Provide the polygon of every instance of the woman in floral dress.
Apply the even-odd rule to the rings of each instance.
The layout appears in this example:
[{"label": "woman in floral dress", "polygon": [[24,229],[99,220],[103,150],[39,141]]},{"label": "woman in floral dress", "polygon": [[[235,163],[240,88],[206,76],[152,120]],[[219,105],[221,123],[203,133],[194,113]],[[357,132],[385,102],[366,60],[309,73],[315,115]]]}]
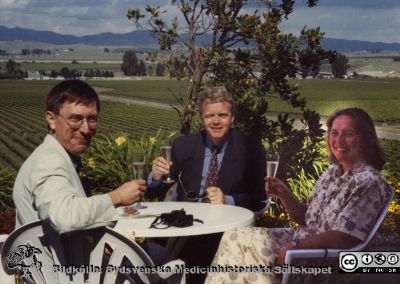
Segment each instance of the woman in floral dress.
[{"label": "woman in floral dress", "polygon": [[[278,197],[291,217],[299,226],[292,228],[238,228],[225,232],[213,261],[212,266],[254,266],[274,269],[274,265],[283,265],[287,250],[321,248],[350,248],[365,240],[377,217],[384,206],[389,196],[390,189],[380,174],[384,161],[383,153],[379,145],[373,122],[366,112],[358,108],[349,108],[338,111],[329,118],[327,122],[328,131],[327,144],[332,164],[320,177],[312,191],[307,205],[300,202],[286,185],[277,178],[265,177],[265,188],[268,195]],[[268,271],[253,273],[230,271],[232,272],[209,273],[205,283],[281,283],[281,276]]]}]

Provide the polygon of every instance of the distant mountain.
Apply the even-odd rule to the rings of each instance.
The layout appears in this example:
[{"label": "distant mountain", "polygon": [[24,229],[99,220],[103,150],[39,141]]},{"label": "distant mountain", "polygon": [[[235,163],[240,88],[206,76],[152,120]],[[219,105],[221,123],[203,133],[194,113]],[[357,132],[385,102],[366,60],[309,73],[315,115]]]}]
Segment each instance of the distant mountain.
[{"label": "distant mountain", "polygon": [[322,43],[323,47],[327,49],[335,50],[344,52],[357,51],[400,51],[400,43],[392,43],[374,42],[354,40],[339,39],[327,38],[323,38]]},{"label": "distant mountain", "polygon": [[[15,40],[41,42],[52,44],[77,44],[100,45],[148,45],[157,44],[157,41],[151,33],[147,31],[140,30],[122,34],[106,33],[102,33],[94,35],[82,36],[65,35],[47,31],[39,31],[21,28],[9,28],[0,25],[0,41],[11,41]],[[349,51],[400,51],[400,43],[392,43],[374,42],[342,39],[324,38],[322,43],[325,48],[344,52]]]},{"label": "distant mountain", "polygon": [[157,41],[150,32],[140,30],[122,34],[106,33],[102,33],[94,35],[82,36],[65,35],[47,31],[39,31],[22,28],[10,28],[0,25],[0,41],[11,41],[15,40],[40,42],[59,45],[64,44],[77,44],[100,45],[144,45],[157,44]]}]

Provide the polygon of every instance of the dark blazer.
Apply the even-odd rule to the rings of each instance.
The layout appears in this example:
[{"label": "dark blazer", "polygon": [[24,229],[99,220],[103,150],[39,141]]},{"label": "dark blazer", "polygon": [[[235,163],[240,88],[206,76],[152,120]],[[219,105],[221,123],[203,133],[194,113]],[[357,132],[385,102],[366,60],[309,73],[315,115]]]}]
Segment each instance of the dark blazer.
[{"label": "dark blazer", "polygon": [[[259,201],[267,199],[264,188],[264,178],[266,171],[266,153],[261,143],[250,137],[244,135],[237,130],[231,129],[229,133],[229,141],[226,149],[224,155],[218,176],[217,186],[221,188],[225,195],[232,195],[235,201],[235,205],[244,207],[254,211],[260,209],[265,205]],[[206,131],[202,131],[194,134],[177,138],[172,145],[172,159],[171,178],[178,180],[179,173],[182,172],[181,179],[186,189],[197,192],[199,191],[205,154],[206,136]],[[166,185],[163,184],[158,187],[148,189],[147,197],[162,197],[168,189]],[[185,197],[183,189],[178,184],[177,195],[178,201],[188,201]]]}]

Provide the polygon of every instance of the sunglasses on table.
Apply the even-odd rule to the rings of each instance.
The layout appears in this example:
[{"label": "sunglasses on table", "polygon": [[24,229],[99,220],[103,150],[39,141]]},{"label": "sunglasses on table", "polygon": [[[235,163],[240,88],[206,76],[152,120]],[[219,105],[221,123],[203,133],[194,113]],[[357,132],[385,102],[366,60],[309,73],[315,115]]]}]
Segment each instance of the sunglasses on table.
[{"label": "sunglasses on table", "polygon": [[202,200],[207,198],[207,193],[205,190],[202,194],[198,195],[196,192],[188,190],[187,190],[183,184],[182,179],[181,181],[182,170],[179,174],[178,179],[178,181],[180,185],[184,191],[185,195],[186,195],[187,199],[192,200]]}]

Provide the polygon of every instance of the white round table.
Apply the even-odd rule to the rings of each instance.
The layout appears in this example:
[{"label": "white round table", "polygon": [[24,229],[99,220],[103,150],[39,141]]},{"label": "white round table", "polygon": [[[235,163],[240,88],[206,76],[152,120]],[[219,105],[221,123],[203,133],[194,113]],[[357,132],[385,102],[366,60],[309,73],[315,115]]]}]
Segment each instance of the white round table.
[{"label": "white round table", "polygon": [[[147,206],[147,209],[142,209],[138,215],[119,215],[117,225],[113,228],[118,231],[123,231],[134,232],[136,237],[176,237],[200,235],[224,232],[235,227],[242,227],[253,226],[255,220],[254,213],[247,209],[241,207],[228,205],[216,205],[208,203],[186,202],[142,202],[142,205]],[[164,229],[149,228],[151,224],[154,220],[156,215],[182,209],[186,210],[186,214],[192,214],[194,218],[202,220],[204,224],[196,222],[192,226],[183,228],[171,227]],[[144,217],[147,214],[151,216]]]}]

